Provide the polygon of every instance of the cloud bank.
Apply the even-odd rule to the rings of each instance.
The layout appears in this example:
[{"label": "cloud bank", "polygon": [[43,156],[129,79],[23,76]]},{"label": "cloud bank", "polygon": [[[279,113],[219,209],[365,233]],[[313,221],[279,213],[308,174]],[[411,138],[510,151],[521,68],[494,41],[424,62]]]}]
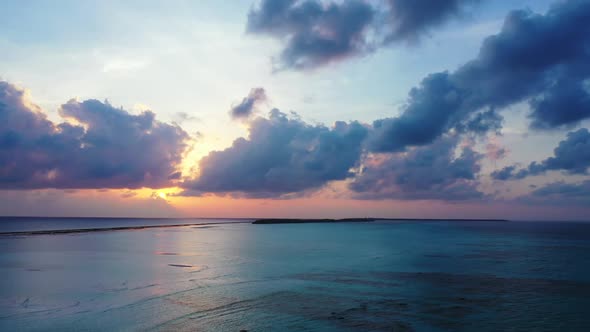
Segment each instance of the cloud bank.
[{"label": "cloud bank", "polygon": [[97,100],[76,101],[72,100],[62,105],[58,113],[69,122],[55,123],[50,121],[40,108],[31,102],[24,91],[5,81],[0,81],[0,189],[75,188],[131,188],[150,187],[155,188],[169,186],[180,177],[178,167],[182,159],[189,137],[180,127],[156,121],[154,112],[147,111],[134,115]]}]

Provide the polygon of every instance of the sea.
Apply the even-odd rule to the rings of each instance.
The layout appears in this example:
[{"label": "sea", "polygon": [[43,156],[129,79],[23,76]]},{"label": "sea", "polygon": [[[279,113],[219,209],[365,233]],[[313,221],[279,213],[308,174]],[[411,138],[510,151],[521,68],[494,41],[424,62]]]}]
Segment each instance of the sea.
[{"label": "sea", "polygon": [[[0,218],[0,331],[361,331],[590,331],[590,224],[566,222],[411,220],[336,223],[255,225],[246,219],[130,219],[70,218]],[[35,231],[81,229],[95,229],[89,232],[36,234]],[[136,226],[179,225],[185,226],[153,228],[131,228]],[[130,227],[126,229],[99,231],[95,228]]]}]

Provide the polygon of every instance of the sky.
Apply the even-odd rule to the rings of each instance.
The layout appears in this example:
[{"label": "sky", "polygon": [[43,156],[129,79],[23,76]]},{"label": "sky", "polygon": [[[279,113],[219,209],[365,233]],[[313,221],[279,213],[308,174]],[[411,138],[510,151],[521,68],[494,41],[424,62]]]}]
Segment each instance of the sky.
[{"label": "sky", "polygon": [[19,216],[191,217],[283,217],[502,218],[520,220],[588,220],[590,206],[590,1],[584,0],[365,0],[121,1],[11,0],[0,3],[0,142],[0,215]]}]

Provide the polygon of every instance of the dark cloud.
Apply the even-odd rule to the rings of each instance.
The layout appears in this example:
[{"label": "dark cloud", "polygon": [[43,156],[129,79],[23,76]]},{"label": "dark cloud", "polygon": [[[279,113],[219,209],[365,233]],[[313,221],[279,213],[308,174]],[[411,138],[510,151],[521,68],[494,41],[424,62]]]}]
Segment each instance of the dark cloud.
[{"label": "dark cloud", "polygon": [[531,162],[528,167],[518,170],[516,166],[512,165],[504,168],[491,174],[493,179],[500,180],[521,179],[533,175],[538,175],[553,170],[563,171],[569,174],[587,174],[590,167],[590,133],[587,128],[582,128],[576,131],[568,133],[566,139],[560,142],[554,150],[554,156],[546,159],[540,162]]},{"label": "dark cloud", "polygon": [[365,53],[368,47],[364,32],[369,26],[374,16],[374,9],[365,2],[354,0],[341,3],[331,3],[326,5],[314,0],[303,1],[263,0],[259,7],[249,12],[247,29],[249,33],[265,34],[286,40],[286,44],[278,59],[280,68],[304,69],[319,66],[341,58]]},{"label": "dark cloud", "polygon": [[495,171],[491,173],[491,177],[496,180],[522,179],[523,178],[530,174],[529,173],[526,169],[523,169],[519,170],[515,165],[511,165],[503,168],[497,171]]},{"label": "dark cloud", "polygon": [[134,115],[105,103],[95,100],[80,102],[73,100],[61,106],[60,114],[71,121],[57,124],[50,121],[40,109],[29,101],[23,91],[4,81],[0,81],[0,189],[58,188],[131,188],[168,186],[178,173],[177,169],[185,149],[188,136],[180,127],[163,123],[155,120],[155,114],[149,111]]},{"label": "dark cloud", "polygon": [[247,97],[243,98],[240,103],[232,107],[230,111],[230,115],[235,119],[244,118],[248,118],[252,113],[257,105],[258,104],[265,101],[267,98],[264,88],[252,88]]},{"label": "dark cloud", "polygon": [[572,183],[558,182],[550,183],[532,191],[532,192],[524,196],[518,198],[519,201],[527,203],[549,205],[580,205],[586,207],[590,206],[590,180],[586,180],[578,183]]},{"label": "dark cloud", "polygon": [[395,42],[414,42],[423,34],[461,12],[465,4],[475,2],[468,0],[449,0],[432,2],[427,0],[386,0],[372,4],[364,1],[354,0],[339,2],[325,2],[314,0],[297,1],[293,0],[263,0],[260,4],[252,9],[248,15],[247,32],[268,35],[285,41],[285,46],[278,59],[279,68],[304,69],[316,67],[347,57],[364,55],[379,47]]},{"label": "dark cloud", "polygon": [[576,131],[568,133],[566,139],[560,142],[558,146],[554,150],[554,156],[547,159],[542,162],[543,166],[550,170],[563,170],[572,174],[586,174],[590,165],[590,133],[587,128],[582,128]]},{"label": "dark cloud", "polygon": [[355,193],[357,198],[366,199],[404,199],[445,200],[449,201],[478,199],[484,195],[477,188],[477,179],[480,169],[479,162],[483,156],[468,147],[463,147],[459,156],[455,158],[455,153],[459,141],[458,137],[442,137],[429,146],[414,148],[405,153],[385,154],[376,155],[364,162],[361,173],[352,181],[349,187]]},{"label": "dark cloud", "polygon": [[559,79],[544,93],[530,101],[530,105],[533,111],[529,116],[532,120],[531,126],[536,129],[549,129],[555,127],[565,126],[568,127],[582,120],[590,117],[590,86],[587,81],[587,67],[582,77],[564,78]]},{"label": "dark cloud", "polygon": [[199,178],[184,183],[185,195],[197,195],[201,193],[227,193],[250,197],[268,197],[277,198],[283,195],[318,188],[330,181],[344,179],[353,175],[350,170],[357,165],[361,154],[361,143],[367,135],[367,129],[356,122],[349,123],[337,122],[332,129],[321,125],[310,125],[295,117],[289,117],[275,108],[267,118],[255,118],[250,124],[248,139],[239,138],[234,141],[232,146],[222,151],[213,151],[199,162]]},{"label": "dark cloud", "polygon": [[428,32],[434,27],[440,26],[450,18],[458,16],[464,12],[465,6],[479,1],[477,0],[444,0],[440,1],[424,0],[388,0],[389,8],[388,14],[389,16],[389,33],[386,37],[386,42],[401,41],[407,41],[411,42],[416,41],[424,34]]},{"label": "dark cloud", "polygon": [[490,131],[500,132],[504,120],[502,116],[494,109],[490,109],[490,110],[473,114],[467,118],[467,120],[462,123],[458,123],[455,128],[460,132],[467,133],[484,134]]},{"label": "dark cloud", "polygon": [[375,133],[370,142],[370,150],[381,152],[404,150],[407,146],[427,144],[449,130],[481,132],[500,129],[501,120],[496,111],[512,104],[529,100],[532,111],[530,115],[532,128],[551,128],[574,125],[590,116],[588,87],[587,80],[590,76],[590,2],[579,0],[557,2],[544,16],[524,10],[512,11],[506,18],[501,32],[486,38],[476,59],[465,64],[453,73],[444,72],[431,74],[422,80],[420,86],[412,89],[399,117],[379,120],[374,123]]},{"label": "dark cloud", "polygon": [[421,86],[410,91],[407,103],[404,107],[404,111],[399,117],[376,120],[373,125],[374,130],[369,141],[369,149],[376,152],[403,151],[407,146],[429,144],[449,129],[452,118],[456,116],[462,106],[464,92],[457,89],[451,81],[447,72],[428,75],[422,82]]}]

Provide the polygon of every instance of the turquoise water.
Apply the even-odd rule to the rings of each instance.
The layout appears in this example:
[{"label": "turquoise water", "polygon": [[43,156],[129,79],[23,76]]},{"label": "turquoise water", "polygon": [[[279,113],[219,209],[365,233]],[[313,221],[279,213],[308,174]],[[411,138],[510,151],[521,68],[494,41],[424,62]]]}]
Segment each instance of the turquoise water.
[{"label": "turquoise water", "polygon": [[274,225],[229,224],[61,235],[15,236],[0,237],[0,331],[129,331],[140,330],[185,331],[479,331],[587,331],[590,324],[590,224],[572,223],[496,222],[466,221],[462,222],[431,221],[427,222],[394,222]]}]

